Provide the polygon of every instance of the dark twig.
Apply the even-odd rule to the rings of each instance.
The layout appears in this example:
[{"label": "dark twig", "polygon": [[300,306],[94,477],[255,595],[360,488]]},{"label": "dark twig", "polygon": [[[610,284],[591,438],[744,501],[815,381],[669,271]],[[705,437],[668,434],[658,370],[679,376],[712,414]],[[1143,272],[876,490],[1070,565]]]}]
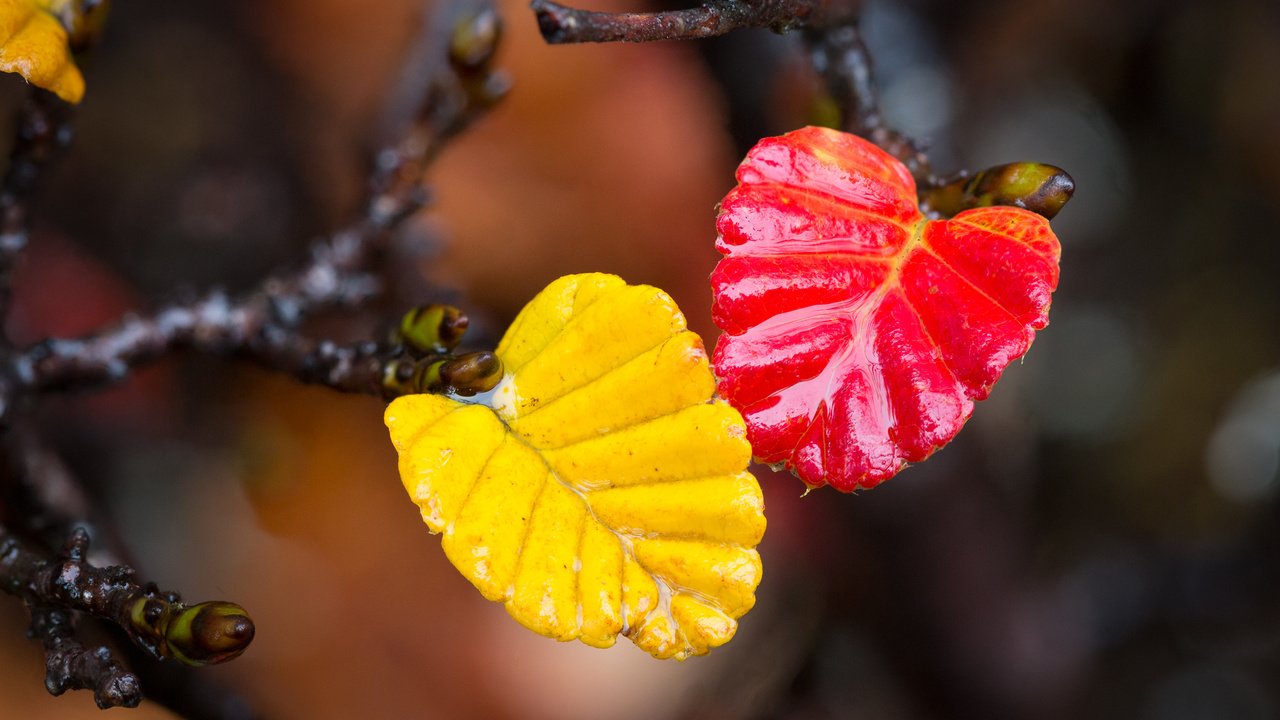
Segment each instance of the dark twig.
[{"label": "dark twig", "polygon": [[255,296],[236,305],[217,293],[188,305],[173,305],[148,318],[131,318],[116,327],[84,339],[47,341],[14,358],[12,367],[13,387],[28,393],[78,389],[114,382],[126,377],[130,369],[180,347],[217,355],[234,355],[291,375],[305,383],[322,385],[342,392],[377,395],[389,399],[405,392],[452,391],[467,394],[490,389],[501,373],[501,364],[491,352],[466,353],[456,356],[450,353],[460,334],[446,347],[436,348],[420,356],[406,353],[402,343],[384,344],[368,341],[347,345],[305,339],[288,324],[265,315],[273,304]]},{"label": "dark twig", "polygon": [[3,510],[0,524],[20,529],[23,540],[53,551],[63,543],[77,526],[85,528],[94,543],[94,561],[100,564],[123,564],[124,559],[118,538],[111,532],[103,530],[88,491],[69,470],[58,455],[45,445],[38,434],[25,427],[12,428],[0,435],[0,506]]},{"label": "dark twig", "polygon": [[[38,605],[31,606],[31,634],[46,647],[47,687],[55,695],[69,689],[94,689],[100,706],[104,699],[116,705],[132,706],[132,689],[146,688],[146,697],[191,720],[251,720],[254,716],[243,699],[214,684],[208,675],[181,664],[153,662],[150,651],[129,643],[112,651],[102,647],[85,650],[76,638],[75,613],[63,608]],[[17,427],[2,435],[0,465],[18,476],[1,478],[6,492],[0,499],[7,522],[20,524],[27,539],[53,548],[70,536],[76,526],[89,527],[95,564],[119,565],[128,559],[107,518],[98,517],[91,497],[54,452],[42,445],[37,435]],[[126,674],[117,666],[111,667],[111,656],[116,653],[133,672]]]},{"label": "dark twig", "polygon": [[[25,247],[28,239],[26,201],[43,169],[70,142],[72,135],[71,127],[72,109],[49,92],[37,89],[30,93],[16,119],[16,136],[8,167],[0,184],[0,318],[6,318],[11,294],[10,274],[17,258]],[[7,345],[8,341],[0,322],[0,343]]]},{"label": "dark twig", "polygon": [[124,566],[97,567],[86,561],[90,536],[82,529],[74,530],[63,552],[53,561],[27,550],[6,530],[0,526],[0,588],[23,599],[31,610],[31,635],[41,641],[46,651],[46,688],[56,696],[70,689],[92,689],[99,707],[136,706],[142,697],[137,678],[123,669],[106,647],[86,649],[76,637],[73,612],[113,622],[124,628],[128,637],[155,657],[176,659],[188,664],[220,662],[240,654],[253,638],[253,624],[237,605],[218,602],[185,607],[175,593],[161,593],[152,585],[140,585],[133,581],[133,570]]},{"label": "dark twig", "polygon": [[114,659],[109,648],[102,646],[87,650],[75,636],[71,613],[63,609],[46,606],[34,606],[31,610],[31,623],[30,634],[42,642],[46,655],[46,688],[50,694],[57,696],[69,689],[91,689],[98,707],[104,709],[112,707],[136,707],[142,699],[141,687],[136,677],[122,668]]},{"label": "dark twig", "polygon": [[[419,209],[425,202],[422,181],[426,169],[447,140],[463,130],[503,98],[509,89],[508,77],[491,66],[501,34],[500,19],[488,0],[458,4],[444,3],[434,21],[425,25],[408,72],[407,87],[399,94],[411,96],[415,110],[406,130],[394,141],[377,153],[365,223],[372,231],[384,231]],[[427,70],[427,77],[422,81],[419,61]]]},{"label": "dark twig", "polygon": [[[134,570],[125,566],[98,567],[88,562],[89,535],[82,527],[74,530],[61,554],[51,560],[27,549],[7,529],[0,527],[0,589],[22,598],[30,607],[73,611],[118,624],[132,641],[158,659],[174,659],[189,665],[201,665],[221,662],[237,656],[249,645],[254,633],[253,623],[239,605],[223,602],[208,602],[187,606],[177,593],[161,591],[152,584],[143,585],[134,581]],[[65,626],[66,622],[43,623],[41,627]]]},{"label": "dark twig", "polygon": [[327,342],[313,342],[298,336],[297,327],[308,314],[333,306],[355,306],[381,291],[380,279],[365,272],[392,232],[425,203],[422,175],[446,138],[460,131],[502,96],[506,82],[488,66],[499,34],[496,16],[488,5],[460,19],[452,29],[445,70],[432,77],[421,110],[401,139],[378,153],[365,216],[314,248],[311,261],[299,271],[270,278],[255,291],[235,300],[216,290],[194,301],[170,305],[151,315],[128,317],[115,327],[80,339],[51,339],[10,357],[0,387],[0,414],[22,393],[84,388],[120,381],[134,368],[180,348],[243,357],[307,381],[347,392],[381,394],[386,368],[395,358],[367,342],[346,348]]},{"label": "dark twig", "polygon": [[130,317],[115,327],[81,339],[46,341],[11,359],[11,374],[14,391],[40,392],[83,388],[120,381],[133,368],[184,347],[213,354],[250,358],[270,368],[292,373],[303,379],[351,392],[377,392],[377,367],[363,360],[373,360],[373,348],[367,344],[345,350],[328,343],[313,343],[300,337],[294,329],[305,315],[321,307],[356,304],[376,287],[372,279],[351,273],[344,267],[350,260],[335,262],[327,251],[324,260],[318,260],[297,276],[268,281],[264,288],[235,302],[218,291],[189,303],[171,305],[148,317]]},{"label": "dark twig", "polygon": [[779,33],[804,27],[804,38],[812,66],[823,79],[826,90],[839,112],[838,124],[843,130],[864,136],[906,164],[923,187],[936,182],[922,147],[914,140],[883,125],[872,74],[872,62],[855,23],[862,3],[857,0],[711,0],[696,8],[652,13],[615,13],[591,12],[563,6],[549,0],[533,0],[532,6],[544,39],[551,44],[591,42],[636,42],[694,39],[720,35],[739,29],[768,27]]},{"label": "dark twig", "polygon": [[838,109],[840,129],[865,137],[904,163],[922,186],[933,185],[935,178],[922,146],[914,140],[886,126],[881,115],[873,74],[871,58],[854,21],[827,27],[805,29],[804,38],[813,68],[822,78],[828,93]]},{"label": "dark twig", "polygon": [[[25,247],[29,230],[25,203],[44,167],[71,142],[74,109],[47,90],[32,88],[16,118],[16,137],[10,156],[10,161],[0,185],[0,347],[8,347],[9,343],[2,319],[7,318],[11,294],[10,274],[16,259]],[[75,52],[84,52],[93,45],[101,31],[108,5],[107,0],[74,0],[61,3],[54,12],[67,30],[69,47]]]},{"label": "dark twig", "polygon": [[825,23],[834,20],[832,10],[838,8],[843,12],[844,4],[831,0],[712,0],[696,8],[650,13],[611,13],[586,11],[568,7],[546,0],[534,0],[531,4],[544,39],[550,44],[562,44],[592,42],[642,42],[695,39],[722,35],[742,28],[768,28],[781,33],[801,26]]}]

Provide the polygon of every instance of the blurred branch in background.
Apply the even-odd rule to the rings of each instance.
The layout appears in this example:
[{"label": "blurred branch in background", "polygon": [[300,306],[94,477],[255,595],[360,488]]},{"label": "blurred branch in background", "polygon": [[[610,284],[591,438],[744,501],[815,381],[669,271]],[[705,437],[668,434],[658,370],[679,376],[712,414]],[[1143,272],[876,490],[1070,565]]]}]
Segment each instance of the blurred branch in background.
[{"label": "blurred branch in background", "polygon": [[855,18],[831,24],[806,27],[803,36],[812,67],[822,77],[835,114],[830,124],[841,129],[867,138],[904,163],[922,187],[933,184],[935,179],[923,144],[887,126],[884,122],[880,108],[879,93],[874,80],[872,59],[863,40]]},{"label": "blurred branch in background", "polygon": [[[51,93],[32,90],[16,118],[16,139],[0,189],[0,318],[7,317],[12,290],[10,278],[14,264],[27,244],[28,226],[26,199],[35,186],[43,168],[71,142],[73,109]],[[0,343],[8,344],[7,331],[0,324]],[[5,411],[5,403],[0,400],[0,415]]]},{"label": "blurred branch in background", "polygon": [[[381,278],[369,269],[392,232],[426,203],[422,174],[442,144],[500,99],[508,87],[504,76],[489,67],[500,33],[496,12],[487,7],[457,21],[443,38],[433,23],[425,23],[438,50],[443,43],[448,54],[428,78],[421,107],[400,140],[378,152],[364,216],[313,248],[311,261],[296,271],[267,278],[256,291],[234,301],[218,289],[198,299],[164,308],[149,317],[130,317],[114,328],[80,339],[50,339],[8,359],[10,384],[0,388],[0,411],[11,404],[17,393],[80,389],[122,380],[134,368],[178,349],[192,349],[216,355],[234,355],[251,359],[267,367],[342,391],[380,395],[387,367],[398,356],[367,342],[345,348],[299,336],[299,326],[309,314],[336,307],[355,307],[382,291]],[[21,145],[19,161],[31,153]]]}]

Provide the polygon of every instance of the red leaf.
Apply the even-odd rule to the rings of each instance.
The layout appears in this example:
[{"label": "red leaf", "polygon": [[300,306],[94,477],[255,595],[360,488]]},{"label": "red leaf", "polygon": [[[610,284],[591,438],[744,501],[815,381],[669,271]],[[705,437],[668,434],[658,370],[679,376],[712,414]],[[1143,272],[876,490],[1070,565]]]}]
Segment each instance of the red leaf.
[{"label": "red leaf", "polygon": [[757,461],[789,468],[811,487],[829,484],[843,492],[876,485],[949,442],[972,413],[973,401],[985,398],[1005,367],[1026,352],[1037,329],[1046,327],[1051,295],[1058,281],[1059,243],[1042,216],[1014,207],[969,209],[948,220],[925,220],[918,207],[914,179],[901,163],[862,138],[828,129],[810,127],[758,142],[737,170],[738,186],[724,198],[718,220],[717,248],[725,255],[712,274],[715,322],[724,331],[713,355],[719,393],[744,415]]}]

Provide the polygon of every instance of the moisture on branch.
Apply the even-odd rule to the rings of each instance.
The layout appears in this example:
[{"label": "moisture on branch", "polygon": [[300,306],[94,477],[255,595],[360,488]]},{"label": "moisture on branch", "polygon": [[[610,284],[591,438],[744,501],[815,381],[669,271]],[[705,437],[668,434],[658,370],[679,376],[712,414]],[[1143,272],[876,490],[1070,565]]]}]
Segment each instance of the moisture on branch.
[{"label": "moisture on branch", "polygon": [[27,549],[9,530],[0,527],[0,588],[23,599],[32,611],[32,634],[43,642],[47,656],[46,685],[54,695],[73,688],[92,688],[99,706],[136,705],[141,698],[136,679],[122,670],[105,647],[85,649],[76,638],[72,612],[112,622],[123,628],[129,639],[158,659],[174,659],[189,665],[212,664],[235,658],[247,647],[254,635],[254,623],[239,605],[218,601],[186,606],[177,593],[159,591],[154,584],[137,584],[133,569],[126,566],[97,567],[87,561],[90,537],[82,527],[74,530],[61,553],[52,559]]},{"label": "moisture on branch", "polygon": [[496,15],[490,7],[464,15],[444,36],[445,52],[435,43],[435,52],[443,56],[419,93],[420,107],[400,138],[377,153],[369,183],[370,193],[364,216],[314,247],[310,261],[298,270],[268,278],[255,291],[235,300],[217,289],[192,301],[170,305],[148,315],[130,316],[116,326],[81,338],[50,339],[2,359],[7,382],[0,382],[0,419],[20,394],[90,387],[123,380],[130,370],[179,349],[192,349],[218,355],[242,357],[308,382],[322,384],[341,391],[382,395],[382,380],[397,354],[383,351],[373,342],[346,347],[302,337],[297,330],[302,320],[313,312],[338,306],[356,307],[381,291],[381,278],[369,269],[391,233],[425,204],[424,171],[446,140],[463,129],[505,94],[507,82],[490,64],[500,32]]},{"label": "moisture on branch", "polygon": [[722,35],[742,28],[769,28],[777,32],[784,32],[802,26],[829,22],[846,13],[848,8],[837,0],[719,0],[705,3],[697,8],[647,13],[611,13],[586,11],[569,7],[547,0],[533,0],[532,6],[544,39],[550,44],[563,44],[593,42],[642,42],[695,39]]}]

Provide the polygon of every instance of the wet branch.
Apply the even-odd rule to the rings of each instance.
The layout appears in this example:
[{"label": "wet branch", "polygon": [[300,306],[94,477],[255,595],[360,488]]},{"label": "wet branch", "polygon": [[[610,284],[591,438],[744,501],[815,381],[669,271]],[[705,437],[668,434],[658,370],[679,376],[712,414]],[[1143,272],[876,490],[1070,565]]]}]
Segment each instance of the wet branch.
[{"label": "wet branch", "polygon": [[[24,554],[23,544],[0,523],[0,548],[4,548],[4,588],[24,598],[30,614],[29,636],[41,642],[45,650],[46,688],[53,695],[60,695],[70,689],[90,689],[99,708],[136,706],[142,697],[137,677],[126,671],[106,646],[86,648],[77,637],[77,614],[71,609],[41,600],[32,571],[47,561],[32,553]],[[0,499],[7,520],[20,523],[25,538],[54,547],[71,535],[74,527],[90,528],[91,504],[83,489],[55,455],[41,445],[32,433],[11,431],[4,433],[0,449],[3,466],[11,474],[3,479],[5,492]],[[119,562],[112,554],[99,552],[97,556],[109,558],[108,562]]]},{"label": "wet branch", "polygon": [[364,216],[314,247],[310,261],[297,271],[273,276],[244,297],[231,298],[217,289],[191,301],[169,305],[149,315],[127,317],[116,326],[82,338],[48,340],[11,355],[0,370],[0,419],[19,396],[42,392],[77,389],[119,382],[133,369],[180,349],[247,359],[302,380],[346,392],[382,395],[382,381],[395,355],[367,342],[347,347],[301,337],[297,327],[311,313],[338,306],[355,307],[382,291],[382,279],[369,271],[391,234],[426,203],[423,174],[446,140],[463,129],[506,94],[506,77],[490,67],[499,34],[498,17],[485,5],[455,20],[433,47],[440,59],[421,92],[420,107],[399,139],[376,153]]},{"label": "wet branch", "polygon": [[349,349],[300,337],[296,327],[309,314],[321,308],[357,305],[379,289],[375,278],[356,271],[358,254],[368,253],[367,245],[352,240],[322,247],[313,262],[297,275],[269,280],[259,290],[235,301],[217,290],[190,302],[169,305],[149,316],[132,316],[114,327],[80,339],[48,339],[10,358],[10,394],[34,393],[88,388],[121,381],[135,368],[180,349],[249,359],[269,368],[292,374],[307,382],[318,383],[349,392],[377,392],[378,367],[360,361],[373,359],[373,347],[366,343]]},{"label": "wet branch", "polygon": [[222,662],[240,655],[254,637],[254,625],[242,608],[232,603],[216,601],[186,606],[177,593],[162,592],[154,585],[135,582],[133,569],[126,566],[97,567],[88,561],[89,535],[82,527],[73,530],[63,550],[52,559],[25,547],[18,538],[0,526],[0,589],[21,598],[32,611],[31,633],[46,646],[46,685],[55,696],[68,689],[93,688],[99,707],[135,706],[141,698],[136,678],[123,671],[106,648],[85,649],[76,638],[73,612],[114,623],[123,629],[130,640],[158,659],[170,659],[194,666]]},{"label": "wet branch", "polygon": [[549,0],[534,0],[531,4],[544,39],[551,44],[563,44],[593,42],[642,42],[696,39],[721,35],[743,28],[768,28],[781,33],[798,27],[832,21],[836,12],[843,14],[843,4],[836,0],[723,0],[707,2],[696,8],[648,13],[612,13],[587,11],[564,6]]},{"label": "wet branch", "polygon": [[[155,663],[156,642],[129,643],[116,647],[86,647],[77,635],[86,618],[72,608],[28,601],[31,622],[28,635],[42,643],[46,653],[46,689],[55,696],[72,689],[91,689],[100,707],[136,706],[145,687],[147,698],[194,720],[247,719],[251,716],[238,706],[244,702],[232,693],[213,684],[206,674],[192,672],[185,662]],[[92,500],[78,479],[52,450],[42,445],[39,436],[22,428],[0,434],[0,467],[14,474],[3,478],[5,493],[0,499],[9,526],[23,533],[20,541],[0,523],[1,546],[13,542],[20,549],[56,547],[86,531],[92,540],[95,565],[124,565],[127,558],[107,518],[98,517]],[[88,617],[86,621],[97,625],[119,623]],[[44,553],[45,558],[60,558],[58,553]],[[160,593],[161,598],[175,599],[176,595]],[[39,556],[28,559],[38,563]]]},{"label": "wet branch", "polygon": [[108,647],[85,648],[76,637],[72,613],[63,609],[35,604],[31,609],[30,636],[41,641],[46,653],[46,688],[51,695],[59,696],[69,689],[88,689],[93,691],[95,701],[99,708],[122,707],[136,707],[142,699],[141,687],[137,677],[127,671],[116,661]]}]

